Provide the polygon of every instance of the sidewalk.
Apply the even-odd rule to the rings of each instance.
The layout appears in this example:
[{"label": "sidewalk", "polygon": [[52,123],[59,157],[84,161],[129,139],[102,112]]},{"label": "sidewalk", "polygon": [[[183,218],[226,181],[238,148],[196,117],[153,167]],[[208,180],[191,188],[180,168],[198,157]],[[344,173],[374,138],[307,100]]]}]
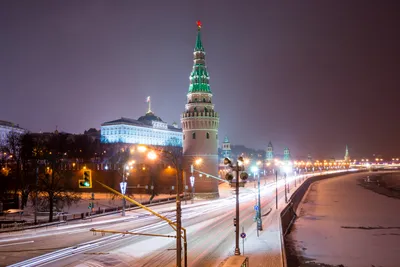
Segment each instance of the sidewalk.
[{"label": "sidewalk", "polygon": [[[271,212],[266,216],[262,217],[263,231],[260,231],[258,238],[257,235],[256,226],[252,227],[252,231],[248,232],[245,242],[245,248],[244,255],[248,257],[250,266],[255,267],[280,267],[285,266],[284,263],[284,246],[282,238],[280,219],[280,213],[286,206],[284,194],[279,195],[278,204],[278,209],[276,209],[275,196],[275,186],[272,192],[268,192],[269,199],[272,195],[274,198],[266,203],[262,203],[262,207],[263,213],[268,212],[271,208]],[[289,200],[290,197],[303,182],[299,180],[297,182],[297,187],[294,186],[294,182],[291,179],[290,184],[290,191],[287,195]],[[265,187],[262,183],[261,185],[261,189]],[[265,193],[262,197],[266,197]],[[255,221],[253,225],[257,225]],[[282,181],[282,178],[277,181]],[[281,194],[281,191],[277,191]]]}]

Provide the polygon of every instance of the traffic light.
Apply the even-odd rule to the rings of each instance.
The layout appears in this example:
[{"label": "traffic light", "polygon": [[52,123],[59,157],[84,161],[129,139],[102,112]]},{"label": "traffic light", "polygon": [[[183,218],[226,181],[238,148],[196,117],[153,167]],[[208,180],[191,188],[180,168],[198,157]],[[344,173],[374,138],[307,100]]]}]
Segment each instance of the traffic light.
[{"label": "traffic light", "polygon": [[237,222],[236,218],[233,218],[233,223],[236,228]]},{"label": "traffic light", "polygon": [[83,179],[81,180],[79,180],[79,188],[92,188],[92,183],[91,170],[84,170],[83,173]]}]

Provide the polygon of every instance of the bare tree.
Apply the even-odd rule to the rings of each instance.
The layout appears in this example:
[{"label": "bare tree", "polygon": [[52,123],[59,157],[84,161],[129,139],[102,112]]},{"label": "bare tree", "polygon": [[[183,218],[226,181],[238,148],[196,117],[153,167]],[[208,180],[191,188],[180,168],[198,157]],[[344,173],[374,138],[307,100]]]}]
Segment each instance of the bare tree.
[{"label": "bare tree", "polygon": [[49,210],[49,222],[52,222],[55,203],[60,203],[61,207],[65,205],[69,206],[80,201],[81,199],[81,194],[73,192],[66,191],[65,186],[67,177],[65,177],[66,173],[61,171],[61,164],[67,152],[68,143],[68,139],[66,135],[58,134],[53,134],[46,143],[41,159],[46,163],[41,167],[38,179],[38,185],[37,189],[38,199],[40,203],[36,203],[37,205]]},{"label": "bare tree", "polygon": [[[13,131],[8,133],[6,138],[2,144],[1,149],[2,154],[3,152],[3,158],[6,157],[7,168],[6,172],[3,172],[3,175],[8,176],[8,186],[14,185],[13,191],[15,196],[20,192],[21,198],[21,204],[22,210],[27,203],[29,193],[31,189],[31,184],[34,179],[34,172],[32,171],[31,164],[33,144],[33,137],[29,134],[21,134]],[[7,188],[7,190],[11,190],[11,188]]]},{"label": "bare tree", "polygon": [[39,174],[38,189],[37,188],[38,199],[38,203],[36,203],[41,211],[49,210],[49,222],[53,222],[53,218],[54,210],[57,203],[58,205],[57,209],[62,208],[66,205],[69,207],[74,203],[78,203],[81,199],[81,194],[74,192],[66,191],[64,186],[65,180],[64,174],[60,170],[58,162],[53,160],[48,162],[43,170],[43,172]]}]

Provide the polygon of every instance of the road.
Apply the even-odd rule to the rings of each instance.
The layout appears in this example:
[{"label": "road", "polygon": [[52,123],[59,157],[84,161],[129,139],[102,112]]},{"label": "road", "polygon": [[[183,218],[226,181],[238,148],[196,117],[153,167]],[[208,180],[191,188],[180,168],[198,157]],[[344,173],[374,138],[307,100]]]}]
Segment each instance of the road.
[{"label": "road", "polygon": [[[142,210],[128,211],[126,217],[109,216],[105,219],[95,219],[91,222],[62,226],[55,228],[36,230],[30,230],[15,234],[7,235],[0,235],[0,262],[5,265],[18,266],[175,266],[175,238],[154,237],[111,234],[103,236],[99,234],[95,235],[88,230],[92,228],[162,234],[174,236],[175,234],[171,227],[156,217]],[[235,207],[235,199],[233,195],[231,197],[210,201],[200,201],[194,204],[182,205],[182,221],[188,235],[188,266],[216,266],[228,256],[233,254],[235,243],[235,236],[233,222]],[[257,229],[254,220],[255,188],[251,185],[241,189],[240,200],[240,225],[245,231]],[[275,206],[275,182],[271,181],[261,187],[261,205],[264,213]],[[175,212],[174,206],[170,204],[156,207],[154,209],[174,221]],[[281,179],[278,183],[279,199],[284,198],[284,183]],[[266,222],[263,226],[265,230],[268,226]]]}]

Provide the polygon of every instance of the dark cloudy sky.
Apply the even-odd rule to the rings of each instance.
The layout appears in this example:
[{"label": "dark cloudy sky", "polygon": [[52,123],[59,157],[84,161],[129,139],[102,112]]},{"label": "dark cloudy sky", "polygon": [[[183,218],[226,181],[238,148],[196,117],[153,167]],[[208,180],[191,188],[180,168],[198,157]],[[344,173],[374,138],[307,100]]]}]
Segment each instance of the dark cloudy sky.
[{"label": "dark cloudy sky", "polygon": [[232,143],[265,149],[270,139],[278,152],[287,145],[295,156],[302,156],[310,152],[314,156],[342,156],[347,143],[353,156],[380,154],[391,157],[400,155],[400,74],[399,1],[204,1],[21,1],[0,1],[0,120],[12,121],[32,131],[54,131],[57,124],[60,131],[79,133],[91,127],[99,128],[101,123],[123,116],[137,118],[146,112],[145,97],[151,96],[155,113],[168,122],[178,121],[185,105],[196,32],[196,19],[203,21],[202,31],[215,107],[220,114],[220,137],[228,135]]}]

